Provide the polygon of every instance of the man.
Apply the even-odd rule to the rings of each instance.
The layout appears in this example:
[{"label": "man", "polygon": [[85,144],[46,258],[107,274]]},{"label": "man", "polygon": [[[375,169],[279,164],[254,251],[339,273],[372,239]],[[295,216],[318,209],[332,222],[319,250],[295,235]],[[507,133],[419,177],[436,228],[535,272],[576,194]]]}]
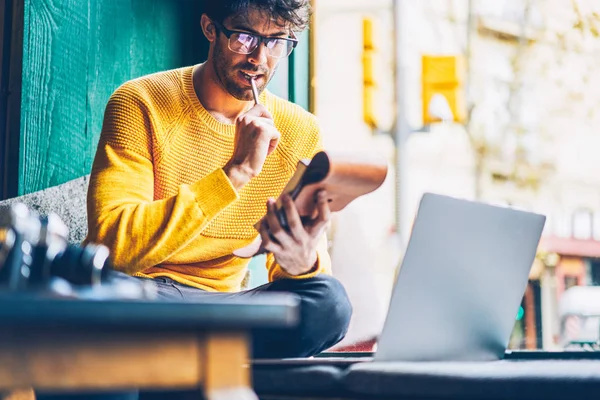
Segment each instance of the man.
[{"label": "man", "polygon": [[[191,300],[252,296],[256,292],[293,292],[301,298],[301,325],[292,331],[260,330],[253,332],[253,357],[300,357],[314,355],[336,344],[345,336],[351,314],[351,306],[342,285],[329,275],[331,268],[324,232],[330,217],[324,192],[318,198],[318,217],[303,226],[289,197],[284,204],[291,232],[283,230],[273,212],[273,202],[294,172],[298,160],[312,157],[321,147],[319,130],[314,117],[299,107],[277,97],[265,90],[281,59],[289,55],[296,43],[294,32],[306,28],[309,12],[308,0],[220,0],[206,2],[206,11],[201,20],[202,29],[210,44],[208,60],[202,65],[159,73],[125,83],[113,94],[107,106],[102,132],[91,174],[88,196],[88,242],[103,243],[110,248],[112,261],[118,270],[142,279],[154,279],[160,297]],[[239,292],[249,261],[235,257],[231,252],[252,242],[256,235],[253,225],[265,215],[260,234],[268,251],[267,262],[270,283],[254,290]],[[61,398],[136,399],[137,392],[95,396],[37,396],[45,400]],[[254,105],[250,79],[254,79],[260,91],[260,105]]]},{"label": "man", "polygon": [[[91,175],[88,197],[89,242],[103,243],[110,248],[112,261],[118,270],[142,279],[154,279],[160,297],[193,300],[250,296],[257,292],[291,291],[301,297],[301,324],[293,331],[262,330],[254,332],[253,351],[254,357],[300,357],[314,355],[336,344],[345,336],[351,314],[351,307],[342,285],[329,275],[331,268],[325,234],[330,213],[324,192],[317,197],[318,217],[303,226],[291,198],[285,198],[284,206],[290,227],[289,231],[282,229],[274,212],[274,201],[294,172],[298,160],[312,157],[321,147],[320,133],[314,116],[265,90],[281,60],[289,55],[297,43],[294,32],[306,28],[309,14],[309,0],[221,0],[208,2],[201,20],[202,29],[210,44],[208,59],[204,64],[155,74],[127,82],[114,93],[107,105],[103,127]],[[231,252],[252,242],[257,233],[253,225],[264,216],[259,233],[268,252],[267,265],[270,283],[254,290],[239,292],[249,260],[236,257]],[[259,104],[254,104],[251,85],[252,78],[260,91]]]}]

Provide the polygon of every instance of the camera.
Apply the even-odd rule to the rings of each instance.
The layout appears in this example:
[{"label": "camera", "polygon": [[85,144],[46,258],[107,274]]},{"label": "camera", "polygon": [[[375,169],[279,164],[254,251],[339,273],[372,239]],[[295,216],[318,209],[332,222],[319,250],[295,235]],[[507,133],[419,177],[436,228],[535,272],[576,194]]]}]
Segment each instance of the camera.
[{"label": "camera", "polygon": [[13,291],[19,291],[24,289],[48,286],[54,278],[60,278],[75,286],[97,286],[107,281],[112,269],[109,260],[109,250],[105,246],[92,244],[78,246],[68,243],[68,229],[58,216],[54,214],[42,217],[31,211],[23,204],[18,203],[11,206],[9,210],[0,215],[0,287]]}]

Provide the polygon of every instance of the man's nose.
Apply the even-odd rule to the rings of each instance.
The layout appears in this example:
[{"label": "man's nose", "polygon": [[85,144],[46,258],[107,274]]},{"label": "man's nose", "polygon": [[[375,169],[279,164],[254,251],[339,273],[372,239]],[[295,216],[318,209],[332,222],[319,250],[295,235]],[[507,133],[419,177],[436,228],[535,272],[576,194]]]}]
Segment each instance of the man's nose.
[{"label": "man's nose", "polygon": [[260,43],[257,47],[250,55],[249,60],[252,64],[257,65],[263,65],[267,63],[268,55],[268,50],[264,43]]}]

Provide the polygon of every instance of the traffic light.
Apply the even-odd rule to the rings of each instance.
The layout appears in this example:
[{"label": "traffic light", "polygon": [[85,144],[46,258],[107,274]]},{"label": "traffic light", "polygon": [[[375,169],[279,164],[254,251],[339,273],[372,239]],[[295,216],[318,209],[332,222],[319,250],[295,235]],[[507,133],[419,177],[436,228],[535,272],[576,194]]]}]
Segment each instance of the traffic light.
[{"label": "traffic light", "polygon": [[466,111],[464,103],[464,98],[462,81],[463,67],[462,59],[457,56],[438,56],[424,55],[422,58],[422,89],[423,111],[423,124],[427,125],[434,122],[445,121],[464,122],[466,118]]},{"label": "traffic light", "polygon": [[378,120],[376,114],[375,97],[375,93],[377,86],[377,81],[375,75],[375,66],[377,50],[375,44],[373,20],[370,18],[364,18],[363,21],[363,117],[365,122],[372,128],[378,127]]},{"label": "traffic light", "polygon": [[517,314],[516,319],[518,321],[522,320],[525,314],[525,310],[524,310],[523,306],[520,306]]}]

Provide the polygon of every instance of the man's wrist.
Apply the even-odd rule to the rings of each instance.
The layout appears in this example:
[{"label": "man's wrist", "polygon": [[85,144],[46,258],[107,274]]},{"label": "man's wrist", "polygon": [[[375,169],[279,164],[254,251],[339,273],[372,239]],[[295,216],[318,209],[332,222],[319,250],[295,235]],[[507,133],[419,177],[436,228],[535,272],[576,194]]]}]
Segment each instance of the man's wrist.
[{"label": "man's wrist", "polygon": [[248,173],[247,169],[240,165],[235,165],[227,163],[223,168],[223,170],[228,177],[235,189],[239,191],[251,180],[251,174]]},{"label": "man's wrist", "polygon": [[294,271],[295,273],[288,272],[290,275],[299,277],[304,275],[308,275],[314,273],[318,268],[318,256],[316,252],[314,256],[311,260],[310,259],[308,265],[310,265],[310,267],[302,268],[302,270],[298,271]]}]

